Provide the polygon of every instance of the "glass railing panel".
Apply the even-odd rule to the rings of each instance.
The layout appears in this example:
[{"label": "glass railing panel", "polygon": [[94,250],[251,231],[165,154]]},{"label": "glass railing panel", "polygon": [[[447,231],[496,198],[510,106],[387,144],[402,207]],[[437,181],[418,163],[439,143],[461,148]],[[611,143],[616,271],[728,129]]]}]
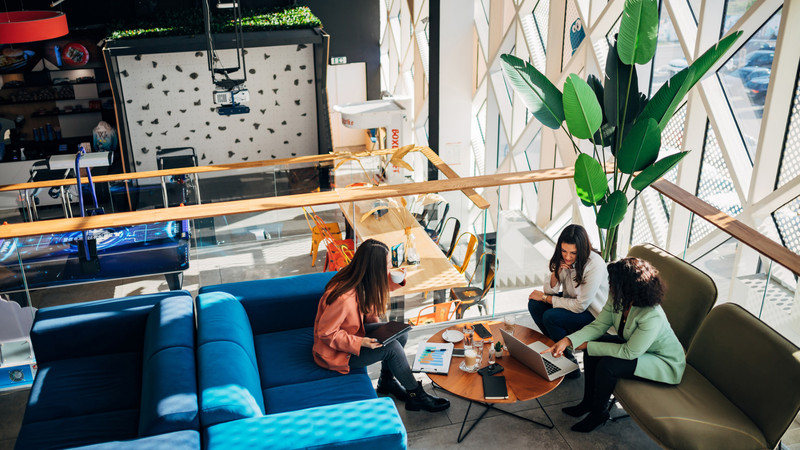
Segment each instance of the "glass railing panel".
[{"label": "glass railing panel", "polygon": [[18,251],[19,243],[17,237],[8,239],[0,239],[0,308],[0,371],[5,375],[0,382],[0,391],[24,388],[31,386],[36,372],[36,359],[30,339],[30,331],[36,309],[32,307],[31,300],[25,288],[24,267]]}]

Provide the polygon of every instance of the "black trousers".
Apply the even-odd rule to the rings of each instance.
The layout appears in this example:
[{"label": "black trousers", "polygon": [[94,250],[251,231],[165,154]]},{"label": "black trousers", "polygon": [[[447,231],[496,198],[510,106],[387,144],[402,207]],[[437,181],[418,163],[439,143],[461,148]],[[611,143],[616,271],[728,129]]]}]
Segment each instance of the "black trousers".
[{"label": "black trousers", "polygon": [[[592,413],[600,413],[604,411],[616,385],[618,379],[623,378],[638,379],[634,374],[638,359],[628,360],[607,356],[592,356],[585,352],[584,357],[585,386],[583,399],[581,403],[590,405]],[[606,334],[595,340],[601,342],[624,343],[623,339],[618,336]]]},{"label": "black trousers", "polygon": [[[407,390],[414,390],[417,386],[417,382],[408,363],[404,350],[408,337],[408,333],[405,333],[385,346],[380,347],[373,349],[362,347],[358,356],[352,354],[349,360],[349,367],[354,368],[365,367],[379,361],[382,361],[381,371],[383,376],[393,375]],[[383,323],[366,323],[365,328],[367,333],[383,325]]]}]

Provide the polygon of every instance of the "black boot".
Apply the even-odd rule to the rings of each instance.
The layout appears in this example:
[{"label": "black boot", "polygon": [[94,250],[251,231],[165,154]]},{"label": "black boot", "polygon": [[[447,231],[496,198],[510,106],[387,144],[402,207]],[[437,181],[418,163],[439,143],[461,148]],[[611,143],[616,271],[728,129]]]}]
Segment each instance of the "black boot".
[{"label": "black boot", "polygon": [[604,410],[601,412],[592,412],[585,418],[571,427],[571,430],[577,432],[582,432],[587,433],[592,431],[598,427],[604,424],[609,418],[609,413]]},{"label": "black boot", "polygon": [[408,398],[405,404],[406,410],[414,411],[423,410],[430,412],[442,411],[447,409],[451,406],[449,400],[430,395],[425,392],[421,383],[418,381],[418,386],[413,390],[408,391]]},{"label": "black boot", "polygon": [[377,384],[376,390],[379,394],[390,395],[394,396],[397,400],[405,402],[408,398],[408,394],[406,390],[394,377],[390,372],[386,373],[382,372]]},{"label": "black boot", "polygon": [[588,413],[591,409],[591,405],[587,403],[582,402],[574,406],[566,407],[562,408],[562,412],[570,416],[575,417],[580,417]]}]

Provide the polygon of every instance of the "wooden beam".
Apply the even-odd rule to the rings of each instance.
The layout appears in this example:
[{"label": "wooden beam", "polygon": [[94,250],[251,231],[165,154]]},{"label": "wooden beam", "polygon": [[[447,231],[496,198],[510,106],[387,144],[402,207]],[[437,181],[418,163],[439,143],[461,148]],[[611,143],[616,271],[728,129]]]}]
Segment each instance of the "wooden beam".
[{"label": "wooden beam", "polygon": [[[129,180],[199,173],[212,173],[233,170],[250,169],[254,168],[330,161],[346,157],[361,157],[391,154],[393,149],[348,154],[336,153],[321,155],[314,155],[258,161],[190,167],[171,169],[107,175],[93,176],[93,181],[97,183]],[[5,185],[0,186],[0,192],[40,188],[76,185],[76,178],[65,178],[67,179]]]},{"label": "wooden beam", "polygon": [[561,168],[543,169],[527,172],[508,173],[395,185],[347,188],[332,191],[243,200],[168,208],[60,219],[4,225],[0,226],[0,238],[8,238],[124,226],[166,221],[192,219],[295,208],[302,206],[312,206],[341,203],[438,192],[454,191],[484,187],[507,185],[572,178],[573,168]]},{"label": "wooden beam", "polygon": [[712,206],[666,179],[662,179],[652,184],[653,188],[682,206],[720,229],[727,234],[791,271],[796,275],[800,275],[800,255],[788,250],[776,242],[770,239],[754,229]]},{"label": "wooden beam", "polygon": [[[429,161],[449,179],[454,179],[459,178],[459,175],[436,154],[433,150],[428,147],[423,147],[421,153],[427,157]],[[466,189],[462,191],[479,209],[485,210],[489,208],[489,203],[473,189]]]}]

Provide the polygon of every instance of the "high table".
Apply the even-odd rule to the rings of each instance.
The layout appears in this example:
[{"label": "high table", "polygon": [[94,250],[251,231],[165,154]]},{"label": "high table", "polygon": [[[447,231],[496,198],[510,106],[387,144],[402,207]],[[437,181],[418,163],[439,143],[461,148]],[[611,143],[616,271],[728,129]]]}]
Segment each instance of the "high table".
[{"label": "high table", "polygon": [[[381,241],[390,247],[406,241],[405,228],[410,227],[415,239],[415,246],[420,258],[420,264],[411,266],[405,265],[407,274],[405,286],[392,292],[392,302],[400,307],[392,309],[403,309],[402,300],[403,296],[422,292],[442,290],[467,285],[465,277],[457,271],[438,246],[418,223],[407,209],[392,207],[378,218],[374,213],[361,222],[362,216],[373,208],[373,202],[364,202],[343,203],[339,205],[347,221],[354,230],[358,241],[362,241],[371,238]],[[394,317],[389,317],[393,320],[399,320]]]},{"label": "high table", "polygon": [[[470,401],[458,437],[459,444],[472,431],[490,409],[494,409],[503,413],[550,429],[554,427],[552,420],[539,401],[540,397],[554,390],[562,381],[563,377],[553,381],[546,380],[515,359],[506,351],[503,357],[496,360],[505,370],[499,374],[505,376],[508,390],[508,399],[496,399],[488,400],[484,398],[482,376],[477,373],[468,373],[459,369],[459,364],[465,359],[453,357],[447,374],[426,374],[438,387]],[[495,407],[494,404],[510,404],[535,399],[549,421],[550,426]],[[526,344],[541,340],[548,345],[553,345],[553,341],[536,331],[516,324],[514,336]],[[483,404],[487,408],[464,434],[463,430],[473,403]],[[496,322],[483,323],[492,332],[494,343],[501,337],[500,328],[504,324]],[[444,343],[442,335],[445,330],[441,330],[430,338],[427,342]],[[485,344],[480,367],[488,366],[488,346]],[[447,328],[460,330],[464,324]],[[462,341],[455,346],[463,347]]]}]

